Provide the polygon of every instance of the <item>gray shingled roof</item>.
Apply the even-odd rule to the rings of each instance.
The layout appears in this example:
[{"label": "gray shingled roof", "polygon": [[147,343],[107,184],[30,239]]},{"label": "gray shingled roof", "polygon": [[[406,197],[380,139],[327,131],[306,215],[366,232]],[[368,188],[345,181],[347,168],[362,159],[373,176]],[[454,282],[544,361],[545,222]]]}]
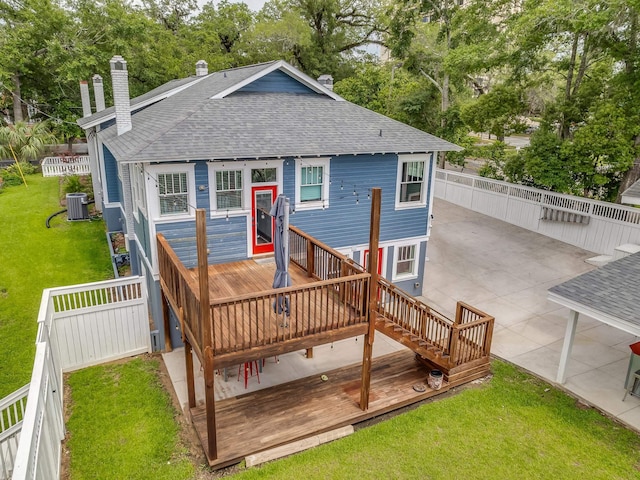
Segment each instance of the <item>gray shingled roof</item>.
[{"label": "gray shingled roof", "polygon": [[336,100],[321,94],[265,93],[236,92],[218,100],[210,98],[274,64],[270,63],[215,73],[162,101],[154,104],[133,116],[133,129],[118,137],[115,125],[100,133],[101,139],[120,162],[155,162],[203,159],[262,158],[350,154],[397,153],[461,150],[457,146],[429,134],[348,102]]},{"label": "gray shingled roof", "polygon": [[640,252],[623,258],[581,275],[549,289],[549,292],[602,313],[636,325],[640,325]]},{"label": "gray shingled roof", "polygon": [[[218,93],[228,87],[264,69],[275,62],[268,62],[266,63],[258,64],[247,67],[243,67],[216,72],[204,77],[191,76],[181,79],[172,80],[142,95],[131,99],[130,103],[132,111],[135,111],[137,107],[149,101],[153,102],[153,100],[159,101],[171,95],[172,91],[196,81],[207,81],[208,85],[216,86],[220,89],[213,94]],[[84,128],[88,125],[94,125],[97,123],[101,123],[115,117],[115,108],[111,106],[102,111],[89,116],[78,119],[77,122],[80,127]],[[220,81],[219,78],[228,78],[228,81]]]},{"label": "gray shingled roof", "polygon": [[[133,111],[135,111],[137,106],[142,104],[148,100],[158,97],[158,100],[162,99],[166,94],[172,90],[192,82],[199,78],[195,76],[191,76],[183,79],[178,79],[170,81],[140,96],[131,99],[130,104]],[[112,106],[90,116],[84,117],[77,120],[78,125],[82,128],[86,128],[87,125],[98,123],[101,123],[115,117],[115,108]]]}]

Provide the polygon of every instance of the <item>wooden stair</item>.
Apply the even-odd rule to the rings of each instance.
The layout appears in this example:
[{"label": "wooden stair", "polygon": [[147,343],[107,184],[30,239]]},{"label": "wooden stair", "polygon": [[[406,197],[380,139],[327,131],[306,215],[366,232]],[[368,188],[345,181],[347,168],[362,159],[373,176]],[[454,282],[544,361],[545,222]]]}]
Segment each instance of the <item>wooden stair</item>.
[{"label": "wooden stair", "polygon": [[390,321],[381,319],[376,322],[376,330],[399,342],[421,356],[428,359],[443,369],[448,369],[448,363],[449,355],[443,352],[441,348],[431,344],[413,333]]},{"label": "wooden stair", "polygon": [[476,360],[460,365],[452,365],[449,354],[443,352],[441,348],[426,341],[413,333],[390,321],[385,319],[379,318],[376,322],[376,330],[397,341],[411,350],[416,353],[416,361],[424,365],[429,370],[437,369],[443,372],[444,380],[452,387],[466,383],[485,376],[490,373],[490,361],[489,357]]}]

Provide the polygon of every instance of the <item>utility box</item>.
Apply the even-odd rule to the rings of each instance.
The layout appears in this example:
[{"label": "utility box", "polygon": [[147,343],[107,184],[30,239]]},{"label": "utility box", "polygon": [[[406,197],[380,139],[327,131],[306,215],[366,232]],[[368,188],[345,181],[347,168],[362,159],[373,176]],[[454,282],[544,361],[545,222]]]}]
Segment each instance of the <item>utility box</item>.
[{"label": "utility box", "polygon": [[68,220],[85,220],[89,219],[88,208],[88,197],[86,193],[66,193],[67,211],[67,216]]}]

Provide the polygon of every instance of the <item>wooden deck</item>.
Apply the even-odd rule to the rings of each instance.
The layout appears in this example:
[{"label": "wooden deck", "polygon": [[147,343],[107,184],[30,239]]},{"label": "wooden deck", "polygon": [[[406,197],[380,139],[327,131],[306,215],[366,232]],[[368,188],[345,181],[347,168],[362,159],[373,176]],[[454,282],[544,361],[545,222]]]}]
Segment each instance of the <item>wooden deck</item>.
[{"label": "wooden deck", "polygon": [[[363,421],[445,392],[451,387],[445,382],[438,392],[427,387],[425,392],[416,392],[412,387],[417,384],[426,384],[427,369],[416,361],[414,352],[403,351],[375,358],[372,365],[370,402],[368,411],[362,411],[359,405],[362,366],[358,364],[326,372],[328,380],[323,382],[318,375],[301,379],[217,402],[216,409],[218,459],[208,459],[211,467],[219,468],[240,462],[248,455],[306,438],[343,426]],[[206,411],[205,405],[191,409],[192,420],[202,444],[207,445]]]},{"label": "wooden deck", "polygon": [[[208,266],[208,274],[210,299],[214,301],[225,298],[241,296],[271,290],[276,268],[273,256],[257,259],[253,259],[221,264],[213,264]],[[305,271],[294,264],[290,264],[289,271],[293,286],[313,283],[318,280],[309,277]],[[190,269],[193,278],[197,283],[198,277],[197,269]]]},{"label": "wooden deck", "polygon": [[[368,328],[364,302],[367,297],[362,291],[365,285],[364,278],[353,277],[320,281],[307,275],[306,271],[294,264],[290,265],[291,287],[275,290],[271,287],[276,268],[272,259],[265,258],[258,260],[248,260],[208,266],[208,272],[213,338],[212,342],[217,368],[229,366],[250,360],[280,354],[363,334]],[[276,308],[276,303],[285,298],[289,309],[288,315]],[[194,283],[198,280],[198,270],[189,270]],[[186,332],[188,337],[194,337],[188,326]],[[356,282],[351,278],[360,278]]]}]

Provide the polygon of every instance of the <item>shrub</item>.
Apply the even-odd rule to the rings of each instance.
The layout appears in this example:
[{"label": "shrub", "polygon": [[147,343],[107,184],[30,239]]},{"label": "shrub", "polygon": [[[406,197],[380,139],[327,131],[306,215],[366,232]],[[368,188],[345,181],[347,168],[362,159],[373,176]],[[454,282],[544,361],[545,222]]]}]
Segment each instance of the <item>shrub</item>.
[{"label": "shrub", "polygon": [[36,169],[34,166],[27,162],[21,162],[18,164],[14,163],[7,167],[0,170],[0,177],[4,186],[13,186],[22,184],[23,182],[22,176],[20,170],[21,170],[23,175],[26,176],[34,173]]},{"label": "shrub", "polygon": [[86,177],[81,177],[77,175],[70,175],[72,176],[65,177],[62,189],[64,194],[73,193],[86,193],[89,198],[93,199],[93,191],[91,181]]}]

